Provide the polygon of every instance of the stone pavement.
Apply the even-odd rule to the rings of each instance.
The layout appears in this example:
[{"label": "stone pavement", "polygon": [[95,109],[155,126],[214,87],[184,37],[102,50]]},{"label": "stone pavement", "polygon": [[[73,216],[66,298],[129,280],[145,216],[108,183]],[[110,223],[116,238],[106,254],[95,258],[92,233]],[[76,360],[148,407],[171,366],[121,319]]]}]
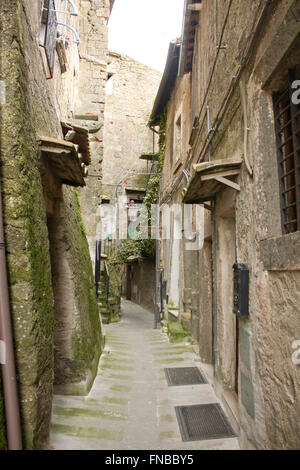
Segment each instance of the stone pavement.
[{"label": "stone pavement", "polygon": [[89,395],[85,397],[65,396],[54,396],[50,447],[58,450],[162,450],[239,449],[238,440],[234,438],[187,442],[182,442],[174,407],[180,405],[219,403],[210,384],[168,387],[165,377],[164,367],[200,366],[191,344],[170,344],[166,335],[159,329],[153,329],[154,321],[153,314],[131,302],[122,301],[122,318],[120,323],[105,325],[106,345],[100,361],[98,374]]}]

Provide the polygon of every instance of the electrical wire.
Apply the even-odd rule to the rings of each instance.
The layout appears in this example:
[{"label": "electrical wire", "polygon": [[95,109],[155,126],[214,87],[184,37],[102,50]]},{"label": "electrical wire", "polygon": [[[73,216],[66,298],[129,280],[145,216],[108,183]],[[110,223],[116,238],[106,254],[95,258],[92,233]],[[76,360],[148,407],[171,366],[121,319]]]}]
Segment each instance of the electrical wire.
[{"label": "electrical wire", "polygon": [[[218,58],[220,50],[220,48],[217,48],[217,51],[212,70],[210,76],[209,80],[203,100],[200,110],[199,115],[200,116],[202,112],[207,99],[208,93],[212,82],[213,76],[215,72],[216,65]],[[219,45],[223,43],[222,42],[225,30],[228,20],[230,11],[233,1],[234,0],[230,0],[226,15],[221,32],[221,33],[219,41]],[[179,184],[183,176],[182,172],[177,178],[175,181],[174,186],[172,189],[172,195]],[[197,138],[196,139],[197,143],[202,130],[206,115],[204,115]],[[192,153],[189,157],[187,162],[185,166],[187,168],[189,165],[192,158]]]},{"label": "electrical wire", "polygon": [[[254,21],[254,25],[252,31],[249,35],[250,41],[247,42],[241,62],[240,66],[238,68],[236,75],[232,77],[230,84],[216,117],[213,126],[213,135],[215,134],[225,114],[225,112],[221,115],[222,110],[229,100],[240,78],[242,71],[245,67],[249,59],[251,50],[252,50],[253,46],[261,25],[266,15],[268,8],[272,2],[269,0],[262,0],[262,1],[258,10],[263,9],[258,19]],[[183,173],[181,173],[174,182],[174,185],[168,193],[162,199],[162,203],[163,203],[170,199],[179,185],[183,177]],[[202,104],[200,114],[204,107],[215,69],[216,63],[219,53],[219,48],[216,55],[215,61],[210,78]],[[232,3],[232,0],[229,5],[220,38],[220,43],[221,43],[225,30],[226,25],[228,21],[229,14]],[[189,168],[191,162],[194,156],[191,148],[185,165],[185,169]],[[205,114],[202,120],[201,126],[200,126],[196,140],[198,143],[203,126],[205,122],[206,114]],[[204,153],[207,144],[207,140],[202,148],[197,161],[201,160],[202,156]],[[197,146],[194,142],[194,148]]]}]

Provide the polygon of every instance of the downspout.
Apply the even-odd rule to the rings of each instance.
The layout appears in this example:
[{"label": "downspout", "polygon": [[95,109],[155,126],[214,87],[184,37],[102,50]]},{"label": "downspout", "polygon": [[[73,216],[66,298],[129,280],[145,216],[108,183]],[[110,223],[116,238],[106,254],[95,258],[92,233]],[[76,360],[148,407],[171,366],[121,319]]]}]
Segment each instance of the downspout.
[{"label": "downspout", "polygon": [[157,211],[157,217],[156,224],[158,228],[159,237],[156,238],[156,271],[155,292],[155,308],[154,325],[154,329],[157,329],[158,325],[160,321],[160,311],[158,303],[159,303],[159,294],[158,296],[160,277],[160,232],[159,228],[160,224],[160,182],[159,184],[158,192]]},{"label": "downspout", "polygon": [[248,135],[250,130],[248,124],[247,104],[246,95],[246,86],[245,81],[243,75],[240,80],[240,90],[242,106],[244,121],[244,159],[248,172],[250,176],[253,176],[253,171],[249,162],[248,153]]},{"label": "downspout", "polygon": [[17,390],[15,365],[14,350],[10,313],[8,287],[5,250],[5,246],[2,207],[1,185],[0,180],[0,338],[3,343],[5,352],[1,361],[2,365],[2,374],[4,398],[8,450],[22,450],[22,443],[20,419],[18,395]]}]

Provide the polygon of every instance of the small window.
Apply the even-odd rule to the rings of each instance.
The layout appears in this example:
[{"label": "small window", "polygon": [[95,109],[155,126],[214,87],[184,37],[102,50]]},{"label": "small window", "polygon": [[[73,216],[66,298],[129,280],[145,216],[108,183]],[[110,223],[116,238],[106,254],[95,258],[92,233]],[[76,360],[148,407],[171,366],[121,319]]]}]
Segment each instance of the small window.
[{"label": "small window", "polygon": [[56,13],[55,4],[54,0],[44,0],[43,5],[41,17],[40,38],[40,44],[44,50],[44,57],[45,67],[47,78],[53,78],[57,37],[57,18]]},{"label": "small window", "polygon": [[300,107],[299,100],[295,99],[295,83],[296,78],[293,72],[289,71],[288,78],[286,81],[286,86],[278,92],[273,94],[277,154],[280,191],[280,202],[282,222],[282,230],[284,234],[291,233],[300,230]]}]

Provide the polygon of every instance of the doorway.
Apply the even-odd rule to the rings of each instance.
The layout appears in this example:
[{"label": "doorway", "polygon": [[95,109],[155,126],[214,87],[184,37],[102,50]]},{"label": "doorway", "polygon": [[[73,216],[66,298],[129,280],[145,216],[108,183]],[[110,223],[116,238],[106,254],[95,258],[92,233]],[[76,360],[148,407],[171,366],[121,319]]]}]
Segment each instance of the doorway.
[{"label": "doorway", "polygon": [[221,216],[216,216],[217,239],[216,260],[216,274],[215,289],[217,290],[215,297],[217,305],[214,312],[217,317],[214,322],[215,329],[214,334],[217,347],[215,346],[217,357],[215,357],[215,367],[222,379],[224,388],[238,393],[238,354],[239,350],[238,345],[239,340],[238,329],[238,322],[236,317],[233,313],[233,266],[236,261],[236,229],[235,210],[234,209]]},{"label": "doorway", "polygon": [[128,263],[127,266],[126,284],[126,300],[131,300],[132,296],[131,286],[132,276],[132,268],[130,263]]}]

